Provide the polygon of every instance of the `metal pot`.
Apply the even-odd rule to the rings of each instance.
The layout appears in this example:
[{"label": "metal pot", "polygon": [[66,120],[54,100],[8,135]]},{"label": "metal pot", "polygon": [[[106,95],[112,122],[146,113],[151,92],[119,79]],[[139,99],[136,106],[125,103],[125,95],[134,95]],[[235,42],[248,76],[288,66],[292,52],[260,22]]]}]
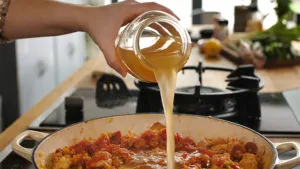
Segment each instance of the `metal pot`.
[{"label": "metal pot", "polygon": [[[127,134],[128,130],[140,133],[148,129],[153,123],[158,122],[165,123],[165,116],[162,114],[136,114],[134,115],[126,115],[102,118],[79,123],[69,126],[50,135],[44,133],[33,131],[26,131],[17,136],[13,141],[12,144],[13,151],[31,162],[39,169],[43,169],[51,153],[57,149],[65,146],[69,146],[75,143],[74,140],[80,140],[87,137],[96,138],[103,132],[109,132],[120,131]],[[175,114],[174,119],[175,131],[185,136],[189,136],[196,141],[204,138],[227,137],[236,137],[245,141],[252,141],[256,143],[258,147],[258,153],[262,155],[264,164],[263,169],[282,168],[291,168],[300,164],[300,147],[298,143],[294,142],[272,143],[262,135],[246,127],[233,123],[222,120],[206,117],[190,115],[185,115]],[[30,137],[40,142],[35,148],[31,149],[23,147],[19,144],[27,137]],[[280,160],[278,157],[278,152],[285,152],[290,150],[294,148],[297,152],[296,157],[286,160]]]}]

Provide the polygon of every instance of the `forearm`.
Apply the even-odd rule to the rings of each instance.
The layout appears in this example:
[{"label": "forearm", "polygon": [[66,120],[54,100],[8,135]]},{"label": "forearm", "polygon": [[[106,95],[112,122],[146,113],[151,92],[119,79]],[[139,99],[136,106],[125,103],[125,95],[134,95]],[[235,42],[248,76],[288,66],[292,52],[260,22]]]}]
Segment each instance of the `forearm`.
[{"label": "forearm", "polygon": [[61,35],[78,31],[84,31],[84,18],[87,11],[87,7],[80,6],[69,4],[65,4],[52,0],[11,0],[11,4],[10,4],[6,18],[5,24],[3,30],[3,36],[8,39],[27,38],[33,37]]},{"label": "forearm", "polygon": [[[1,4],[0,2],[0,43],[15,39],[59,35],[80,31],[86,32],[95,42],[102,51],[106,60],[109,65],[123,76],[125,76],[127,72],[123,67],[115,52],[115,40],[119,32],[121,27],[129,23],[133,19],[143,13],[150,10],[160,10],[168,13],[176,17],[176,16],[170,9],[155,3],[139,3],[134,0],[130,0],[101,7],[86,7],[62,3],[54,0],[0,0]],[[10,5],[6,2],[11,2]]]}]

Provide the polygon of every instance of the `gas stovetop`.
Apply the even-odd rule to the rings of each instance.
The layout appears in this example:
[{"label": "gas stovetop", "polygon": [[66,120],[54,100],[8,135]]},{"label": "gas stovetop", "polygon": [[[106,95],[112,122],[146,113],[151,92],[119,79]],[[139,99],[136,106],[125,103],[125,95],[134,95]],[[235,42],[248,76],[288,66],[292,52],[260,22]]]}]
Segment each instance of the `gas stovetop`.
[{"label": "gas stovetop", "polygon": [[[298,96],[296,91],[288,91],[281,93],[261,93],[257,92],[264,86],[263,80],[255,74],[253,66],[246,65],[233,69],[217,67],[203,67],[201,63],[197,66],[193,67],[184,67],[182,71],[191,70],[195,70],[199,75],[199,85],[181,88],[176,88],[174,103],[174,113],[203,115],[224,119],[244,125],[266,135],[291,135],[296,136],[300,134],[299,118],[300,114],[300,109],[295,101],[300,98],[300,91]],[[39,130],[56,130],[74,123],[92,119],[116,115],[141,113],[158,112],[163,113],[159,89],[156,84],[143,83],[139,81],[135,82],[138,89],[134,90],[129,90],[121,78],[108,74],[104,74],[97,81],[96,89],[76,89],[70,93],[68,97],[63,96],[60,101],[50,110],[44,113],[42,117],[32,124],[29,128]],[[226,82],[228,80],[227,91],[205,86],[201,86],[202,82],[202,73],[210,70],[215,71],[228,71]]]},{"label": "gas stovetop", "polygon": [[[231,121],[244,125],[257,131],[268,137],[300,137],[300,106],[297,101],[300,100],[300,90],[291,90],[278,93],[258,93],[263,85],[262,79],[255,75],[253,71],[253,67],[244,66],[234,70],[222,68],[208,67],[202,67],[200,63],[197,67],[187,67],[184,69],[195,70],[199,73],[199,79],[200,85],[177,89],[175,94],[174,113],[189,114],[207,115],[225,119]],[[88,88],[84,88],[72,89],[64,94],[46,111],[29,126],[28,129],[51,132],[58,130],[71,124],[97,118],[112,116],[117,115],[156,112],[164,113],[163,112],[159,95],[159,90],[155,84],[144,84],[140,82],[136,82],[138,89],[134,90],[129,90],[121,79],[112,75],[103,75],[98,80],[96,89]],[[205,86],[201,86],[202,82],[202,71],[213,70],[222,70],[229,71],[227,91]],[[34,168],[31,164],[14,153],[8,148],[0,154],[0,168],[7,169],[19,168],[30,169]],[[33,147],[36,143],[30,140],[26,140],[23,144],[29,147]]]},{"label": "gas stovetop", "polygon": [[[261,107],[261,119],[252,123],[240,121],[234,121],[247,126],[263,134],[277,136],[282,135],[286,138],[288,135],[300,137],[300,106],[294,103],[300,98],[300,90],[295,90],[291,91],[287,91],[282,93],[263,93],[259,94],[259,98]],[[79,112],[73,111],[66,111],[64,101],[47,116],[39,122],[32,124],[28,129],[43,130],[56,130],[77,122],[98,118],[116,115],[129,114],[135,114],[137,105],[138,91],[134,90],[130,91],[132,95],[127,101],[122,104],[109,107],[104,107],[98,106],[95,100],[95,89],[76,89],[70,96],[71,99],[83,98],[83,111]]]}]

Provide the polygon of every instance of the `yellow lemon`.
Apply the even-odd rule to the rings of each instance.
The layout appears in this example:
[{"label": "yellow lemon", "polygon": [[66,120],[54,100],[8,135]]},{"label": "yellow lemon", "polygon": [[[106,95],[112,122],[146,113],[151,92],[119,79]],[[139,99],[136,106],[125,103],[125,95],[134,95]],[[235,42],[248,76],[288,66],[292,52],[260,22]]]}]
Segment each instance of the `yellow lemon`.
[{"label": "yellow lemon", "polygon": [[203,45],[202,49],[205,56],[212,57],[216,57],[220,52],[222,48],[222,44],[221,43],[218,39],[212,38],[208,40],[203,44]]}]

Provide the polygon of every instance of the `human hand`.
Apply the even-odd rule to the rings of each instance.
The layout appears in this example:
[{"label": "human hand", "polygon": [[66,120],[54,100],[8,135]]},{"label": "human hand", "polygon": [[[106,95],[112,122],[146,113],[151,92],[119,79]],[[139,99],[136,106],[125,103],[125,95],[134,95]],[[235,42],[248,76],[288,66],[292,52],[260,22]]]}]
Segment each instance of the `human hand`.
[{"label": "human hand", "polygon": [[121,62],[119,60],[116,55],[115,48],[115,40],[121,27],[125,25],[134,19],[142,13],[151,10],[158,10],[166,12],[178,18],[171,10],[163,6],[156,3],[151,2],[145,3],[140,3],[133,0],[128,0],[126,1],[106,6],[98,7],[93,8],[86,11],[85,24],[85,30],[91,37],[96,43],[102,51],[108,65],[119,73],[124,77],[126,76],[127,72],[123,67]]}]

